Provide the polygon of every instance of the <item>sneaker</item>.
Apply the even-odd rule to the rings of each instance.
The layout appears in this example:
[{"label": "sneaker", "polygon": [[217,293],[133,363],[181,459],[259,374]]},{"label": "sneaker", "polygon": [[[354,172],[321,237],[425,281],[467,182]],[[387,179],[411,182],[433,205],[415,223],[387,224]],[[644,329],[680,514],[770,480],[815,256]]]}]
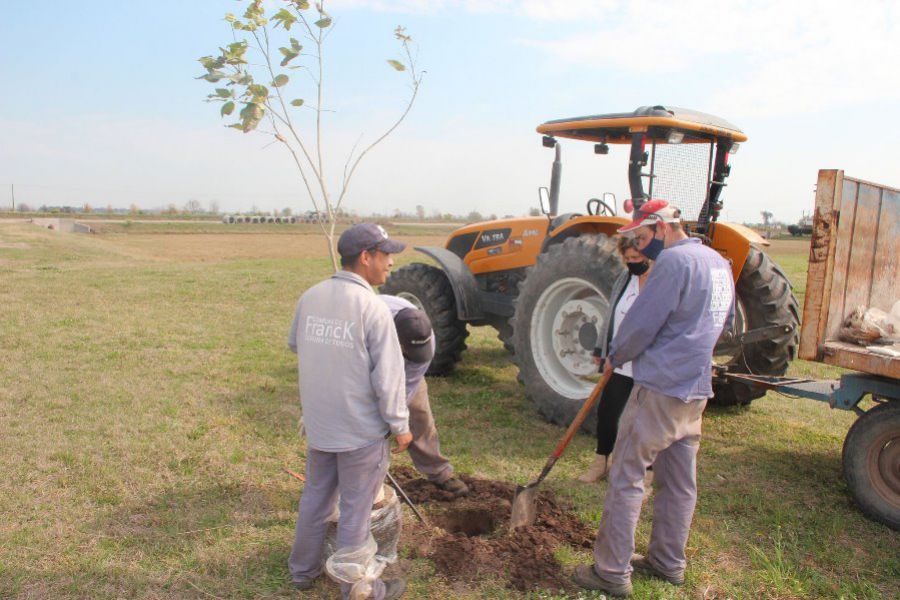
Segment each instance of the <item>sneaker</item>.
[{"label": "sneaker", "polygon": [[578,585],[583,588],[591,590],[603,591],[615,597],[629,597],[632,593],[632,585],[630,582],[620,583],[616,583],[608,581],[599,576],[595,571],[593,565],[584,565],[576,567],[572,580]]},{"label": "sneaker", "polygon": [[461,480],[455,477],[452,477],[441,483],[436,483],[437,487],[454,495],[454,497],[459,497],[467,495],[470,491],[468,486]]},{"label": "sneaker", "polygon": [[663,580],[675,586],[681,586],[684,582],[684,577],[683,573],[676,576],[667,575],[658,569],[645,557],[639,554],[633,554],[631,564],[635,572],[648,576]]},{"label": "sneaker", "polygon": [[382,600],[393,600],[400,597],[405,593],[407,585],[406,580],[397,578],[399,579],[388,580],[383,582],[385,586],[385,594]]}]

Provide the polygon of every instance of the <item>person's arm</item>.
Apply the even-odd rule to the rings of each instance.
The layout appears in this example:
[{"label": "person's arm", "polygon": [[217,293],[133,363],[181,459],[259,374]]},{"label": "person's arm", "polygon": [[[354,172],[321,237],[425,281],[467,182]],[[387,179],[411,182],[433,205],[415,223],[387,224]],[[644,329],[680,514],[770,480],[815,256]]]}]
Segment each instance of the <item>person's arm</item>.
[{"label": "person's arm", "polygon": [[676,260],[662,254],[656,263],[639,295],[625,316],[611,343],[609,357],[611,364],[616,368],[635,359],[649,347],[669,317],[679,304],[683,287],[682,274]]},{"label": "person's arm", "polygon": [[405,361],[405,381],[406,399],[408,405],[422,381],[430,365],[430,362],[424,363],[418,363]]},{"label": "person's arm", "polygon": [[408,412],[406,401],[404,361],[395,327],[388,308],[378,300],[374,299],[370,310],[365,319],[366,325],[365,339],[371,362],[370,381],[376,396],[380,414],[389,427],[392,434],[398,437],[409,433]]},{"label": "person's arm", "polygon": [[297,344],[296,339],[300,315],[300,303],[298,301],[290,328],[287,341],[289,349],[295,354],[297,354]]}]

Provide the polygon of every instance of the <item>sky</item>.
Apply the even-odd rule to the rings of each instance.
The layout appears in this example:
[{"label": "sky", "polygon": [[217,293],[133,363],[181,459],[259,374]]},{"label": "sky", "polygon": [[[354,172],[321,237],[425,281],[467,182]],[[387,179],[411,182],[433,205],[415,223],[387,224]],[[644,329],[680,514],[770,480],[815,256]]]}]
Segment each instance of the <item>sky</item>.
[{"label": "sky", "polygon": [[[394,71],[386,60],[402,58],[392,31],[401,24],[413,38],[418,68],[426,72],[413,109],[397,130],[363,159],[348,188],[344,208],[361,214],[411,212],[420,204],[430,213],[521,215],[538,204],[538,187],[548,185],[553,152],[543,147],[536,126],[550,119],[633,110],[646,104],[685,107],[718,115],[739,126],[750,138],[732,159],[733,171],[723,196],[725,220],[756,222],[763,209],[790,223],[812,208],[818,168],[841,168],[850,176],[900,188],[896,146],[900,108],[900,3],[893,1],[800,1],[436,0],[330,0],[325,7],[335,20],[324,51],[323,162],[328,189],[337,191],[349,151],[376,139],[401,114],[410,92],[408,75]],[[24,3],[1,0],[0,38],[5,46],[0,63],[0,208],[9,206],[13,189],[17,203],[155,208],[194,200],[229,212],[290,208],[297,213],[313,208],[290,154],[267,133],[228,130],[217,105],[203,102],[215,86],[196,78],[204,73],[196,59],[233,40],[225,13],[242,14],[246,3],[233,0],[127,2],[94,0]],[[561,210],[583,212],[587,199],[612,191],[620,204],[627,196],[627,149],[615,146],[608,156],[594,155],[592,144],[564,139]],[[316,98],[310,78],[292,70],[288,94],[307,101],[295,114],[304,139],[314,140],[311,119]],[[283,2],[268,0],[265,7],[276,11]]]}]

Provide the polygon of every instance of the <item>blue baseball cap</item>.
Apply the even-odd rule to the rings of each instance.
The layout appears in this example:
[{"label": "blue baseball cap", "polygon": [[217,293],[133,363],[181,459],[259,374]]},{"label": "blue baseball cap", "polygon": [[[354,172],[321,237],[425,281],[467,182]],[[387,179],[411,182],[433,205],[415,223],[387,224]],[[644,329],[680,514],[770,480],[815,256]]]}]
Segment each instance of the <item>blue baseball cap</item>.
[{"label": "blue baseball cap", "polygon": [[355,225],[344,231],[341,235],[338,242],[338,253],[345,258],[354,257],[367,250],[379,250],[385,253],[393,254],[401,252],[406,248],[406,244],[389,238],[388,234],[383,227],[375,223],[366,222]]}]

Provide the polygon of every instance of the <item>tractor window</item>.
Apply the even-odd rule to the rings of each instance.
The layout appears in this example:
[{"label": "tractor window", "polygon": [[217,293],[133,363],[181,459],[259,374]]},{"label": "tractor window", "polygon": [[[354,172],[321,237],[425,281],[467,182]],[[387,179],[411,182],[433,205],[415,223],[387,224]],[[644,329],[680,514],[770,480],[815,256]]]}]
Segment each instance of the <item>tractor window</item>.
[{"label": "tractor window", "polygon": [[713,156],[713,143],[692,139],[690,143],[670,144],[653,144],[651,151],[649,195],[652,199],[661,199],[666,200],[681,209],[684,221],[697,221],[708,196]]}]

